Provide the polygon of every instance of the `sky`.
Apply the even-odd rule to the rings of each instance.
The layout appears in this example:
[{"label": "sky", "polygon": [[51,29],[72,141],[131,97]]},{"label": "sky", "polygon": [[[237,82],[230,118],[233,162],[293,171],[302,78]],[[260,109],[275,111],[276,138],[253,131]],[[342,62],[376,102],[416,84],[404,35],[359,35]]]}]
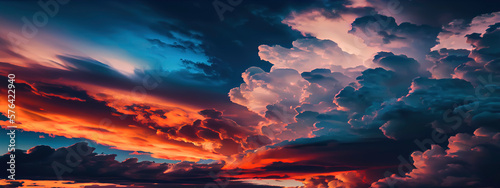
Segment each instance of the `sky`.
[{"label": "sky", "polygon": [[[0,87],[0,127],[0,165],[8,170],[11,156],[15,156],[15,181],[10,171],[1,170],[0,187],[133,187],[274,188],[281,187],[308,188],[469,187],[500,187],[500,54],[500,3],[487,0],[470,1],[378,0],[311,0],[267,1],[263,0],[109,1],[46,0],[36,1],[1,0],[0,5],[0,79],[9,80],[9,74],[15,74],[15,102],[8,101],[9,82]],[[15,151],[9,152],[10,133],[9,108],[10,103],[15,103]]]}]

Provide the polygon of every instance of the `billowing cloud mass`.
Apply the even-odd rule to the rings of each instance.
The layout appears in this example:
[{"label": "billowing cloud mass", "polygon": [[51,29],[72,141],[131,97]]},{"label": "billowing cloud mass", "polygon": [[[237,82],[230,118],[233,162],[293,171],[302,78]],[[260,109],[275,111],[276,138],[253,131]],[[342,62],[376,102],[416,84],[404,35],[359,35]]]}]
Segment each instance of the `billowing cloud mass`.
[{"label": "billowing cloud mass", "polygon": [[[406,22],[405,23],[397,24],[394,18],[376,14],[374,15],[366,16],[358,18],[352,23],[352,28],[349,32],[362,38],[365,43],[369,46],[382,46],[386,48],[407,48],[411,46],[420,49],[430,48],[437,44],[436,37],[439,31],[440,30],[424,25],[420,26]],[[411,53],[413,51],[407,51]]]},{"label": "billowing cloud mass", "polygon": [[363,65],[362,59],[352,54],[350,54],[342,50],[335,42],[328,40],[306,39],[300,39],[293,42],[293,47],[289,49],[279,46],[273,46],[273,47],[265,45],[259,46],[259,55],[262,60],[266,60],[273,64],[273,69],[284,68],[291,68],[301,72],[309,71],[320,68],[329,69],[335,71],[347,72],[350,70],[343,70],[347,68],[355,68]]},{"label": "billowing cloud mass", "polygon": [[349,32],[363,39],[364,43],[370,46],[377,47],[378,49],[390,51],[396,53],[403,53],[420,61],[423,67],[428,67],[427,63],[423,57],[428,53],[432,47],[439,43],[436,38],[439,33],[439,28],[435,28],[427,25],[418,25],[406,22],[399,24],[396,23],[394,17],[389,17],[382,15],[377,14],[358,18],[352,23],[352,28]]},{"label": "billowing cloud mass", "polygon": [[455,68],[465,63],[474,61],[472,58],[468,57],[470,51],[465,49],[457,49],[459,50],[443,48],[439,50],[433,51],[426,57],[431,61],[435,63],[429,70],[434,78],[442,79],[443,78],[453,78],[455,72]]},{"label": "billowing cloud mass", "polygon": [[494,159],[500,158],[500,133],[490,132],[485,129],[482,128],[475,130],[474,135],[460,133],[449,138],[448,150],[438,145],[433,145],[432,148],[423,152],[417,151],[412,154],[414,169],[403,177],[394,176],[388,177],[372,184],[373,187],[391,187],[395,186],[400,187],[458,187],[462,186],[475,187],[485,187],[497,185],[499,173],[497,169],[500,167],[500,163]]},{"label": "billowing cloud mass", "polygon": [[443,31],[438,35],[439,44],[433,47],[433,50],[438,50],[442,48],[459,49],[469,49],[471,48],[470,44],[466,42],[463,38],[466,35],[474,33],[483,33],[491,25],[500,22],[500,12],[491,13],[485,14],[475,17],[471,20],[458,19],[451,22],[443,27]]},{"label": "billowing cloud mass", "polygon": [[[306,36],[310,35],[321,40],[330,40],[337,44],[339,48],[348,53],[356,56],[363,61],[370,58],[377,50],[366,45],[361,38],[351,34],[348,31],[352,29],[351,23],[359,16],[369,15],[369,9],[355,8],[351,11],[343,11],[333,14],[325,10],[313,10],[298,12],[293,12],[281,22],[288,25],[295,30],[299,31]],[[348,63],[344,62],[342,64],[357,65],[362,65],[363,62],[356,61]]]},{"label": "billowing cloud mass", "polygon": [[[37,30],[32,38],[23,34],[23,24],[15,21],[43,7],[8,1],[0,3],[1,22],[6,24],[0,31],[11,35],[0,36],[0,79],[8,81],[8,74],[15,74],[15,110],[19,148],[0,157],[5,170],[12,155],[16,156],[16,180],[1,180],[0,186],[15,187],[41,186],[134,187],[285,187],[318,188],[415,187],[499,187],[500,127],[500,6],[492,6],[490,2],[434,2],[377,0],[303,1],[278,2],[270,1],[195,1],[142,1],[126,5],[119,2],[106,2],[97,7],[97,1],[58,4],[58,14],[50,17],[50,24],[40,27],[39,19],[32,21]],[[0,125],[7,133],[9,110],[0,108]],[[27,40],[16,41],[12,39],[13,33]],[[0,87],[0,93],[8,94],[9,87]],[[0,100],[0,106],[7,106],[12,101]],[[9,172],[4,170],[0,175],[8,177]]]},{"label": "billowing cloud mass", "polygon": [[[114,181],[119,182],[114,186],[123,187],[158,187],[173,186],[181,184],[189,184],[195,187],[203,187],[206,183],[213,179],[214,175],[222,172],[223,162],[216,162],[208,164],[203,164],[191,162],[180,162],[175,164],[167,163],[158,163],[147,161],[143,161],[139,162],[137,158],[129,158],[123,161],[119,161],[115,160],[116,154],[98,154],[94,152],[95,148],[91,147],[85,142],[80,142],[69,146],[55,149],[48,146],[42,145],[34,147],[26,151],[16,150],[16,169],[19,179],[36,177],[40,179],[52,179],[80,181],[96,180],[101,181]],[[6,154],[0,157],[0,162],[5,163],[10,160],[10,154]],[[230,187],[235,186],[248,186],[247,184],[234,182],[229,184]],[[19,182],[19,186],[26,183],[28,187],[31,183],[24,180]],[[113,186],[99,183],[94,186]],[[44,185],[44,183],[36,181],[33,184]],[[68,184],[74,184],[74,182],[69,181],[61,185]],[[75,187],[83,186],[85,184],[76,184]],[[1,176],[7,175],[7,170]],[[16,187],[14,183],[10,183],[14,187]],[[143,182],[138,184],[135,182]]]},{"label": "billowing cloud mass", "polygon": [[308,82],[302,78],[298,71],[292,69],[276,69],[268,73],[257,67],[253,67],[246,70],[242,75],[243,79],[245,83],[241,84],[240,87],[232,89],[229,94],[233,102],[247,107],[253,111],[260,114],[264,114],[266,110],[266,106],[278,103],[285,105],[287,107],[296,107],[308,94],[304,89],[308,84]]}]

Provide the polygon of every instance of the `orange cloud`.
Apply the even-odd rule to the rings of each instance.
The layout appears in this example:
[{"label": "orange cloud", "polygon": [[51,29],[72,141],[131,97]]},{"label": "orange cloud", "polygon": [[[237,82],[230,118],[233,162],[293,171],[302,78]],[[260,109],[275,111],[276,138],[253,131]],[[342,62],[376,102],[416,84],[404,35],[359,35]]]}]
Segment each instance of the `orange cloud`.
[{"label": "orange cloud", "polygon": [[89,186],[90,187],[137,187],[135,186],[128,186],[110,183],[76,183],[75,181],[53,180],[7,180],[3,179],[1,180],[0,181],[0,186],[5,186],[10,187],[8,186],[23,187],[41,187],[41,188],[45,187],[49,188],[50,187],[55,187],[76,188],[80,188]]},{"label": "orange cloud", "polygon": [[[144,117],[147,112],[134,113],[123,108],[135,104],[131,101],[122,101],[109,105],[104,101],[96,100],[89,96],[83,100],[76,100],[58,95],[39,91],[34,85],[22,84],[22,81],[18,81],[16,93],[16,120],[19,129],[50,134],[72,138],[84,138],[96,141],[97,143],[123,150],[151,152],[153,157],[178,160],[185,160],[196,161],[200,159],[207,159],[222,160],[225,156],[205,149],[191,142],[180,141],[171,139],[167,136],[158,133],[159,129],[163,126],[172,130],[187,122],[193,122],[197,116],[201,118],[197,113],[179,108],[147,103],[141,104],[154,106],[147,110],[165,109],[170,111],[160,115],[154,115],[148,119]],[[0,125],[4,127],[9,125],[7,121],[3,121]],[[149,123],[155,123],[156,127],[144,126]],[[0,105],[6,106],[8,101],[0,101]],[[6,93],[5,88],[1,88],[2,93]],[[2,113],[7,114],[5,108]],[[114,110],[113,105],[119,110]]]}]

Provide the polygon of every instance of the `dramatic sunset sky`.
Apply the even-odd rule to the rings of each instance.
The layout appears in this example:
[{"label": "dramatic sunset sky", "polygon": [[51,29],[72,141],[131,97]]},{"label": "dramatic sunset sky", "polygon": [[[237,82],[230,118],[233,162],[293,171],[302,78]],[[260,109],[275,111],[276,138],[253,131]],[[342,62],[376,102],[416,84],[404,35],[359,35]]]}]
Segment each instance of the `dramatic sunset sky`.
[{"label": "dramatic sunset sky", "polygon": [[[491,0],[450,1],[440,0],[307,0],[274,1],[266,0],[107,1],[87,0],[0,0],[0,80],[5,83],[0,87],[0,164],[0,187],[189,187],[202,188],[289,187],[312,188],[465,187],[500,187],[500,2]],[[16,114],[16,181],[7,180],[9,131],[7,89],[8,74],[15,74]]]}]

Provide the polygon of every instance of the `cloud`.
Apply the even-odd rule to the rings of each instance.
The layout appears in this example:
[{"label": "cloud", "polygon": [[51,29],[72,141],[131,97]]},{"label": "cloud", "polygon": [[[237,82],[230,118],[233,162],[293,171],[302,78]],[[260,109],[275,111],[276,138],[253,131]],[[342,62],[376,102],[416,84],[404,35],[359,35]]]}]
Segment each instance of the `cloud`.
[{"label": "cloud", "polygon": [[[269,72],[265,72],[258,68],[250,68],[242,75],[245,81],[240,87],[234,88],[230,91],[229,95],[232,101],[238,104],[245,106],[250,110],[262,115],[268,121],[262,121],[259,123],[262,133],[271,139],[284,140],[288,140],[303,137],[312,137],[315,131],[319,130],[314,124],[318,121],[315,116],[317,116],[318,112],[323,113],[328,112],[337,108],[336,104],[332,102],[336,93],[337,93],[353,79],[338,72],[332,72],[328,69],[316,69],[310,72],[304,72],[300,74],[296,71],[292,69],[274,69]],[[301,92],[301,96],[296,94]]]},{"label": "cloud", "polygon": [[184,78],[193,82],[204,82],[208,84],[217,84],[222,85],[227,83],[227,79],[232,75],[232,71],[229,65],[220,62],[216,59],[212,58],[207,61],[207,63],[199,62],[195,62],[188,60],[183,59],[181,60],[184,66],[185,66],[185,70],[181,70],[174,73],[177,77]]},{"label": "cloud", "polygon": [[466,35],[467,43],[471,44],[470,53],[467,54],[465,50],[457,50],[457,52],[448,53],[453,50],[446,49],[442,49],[439,56],[434,52],[433,55],[427,56],[431,59],[434,59],[435,64],[430,71],[432,72],[434,77],[450,77],[463,79],[469,81],[475,86],[493,84],[493,80],[497,80],[498,78],[497,72],[493,66],[498,58],[500,58],[499,51],[500,47],[494,42],[498,40],[500,31],[498,28],[498,24],[494,24],[489,26],[485,31],[479,31],[482,33],[474,33]]},{"label": "cloud", "polygon": [[[207,109],[200,112],[201,115],[205,116],[205,119],[195,121],[191,124],[187,124],[179,127],[177,130],[173,131],[170,129],[158,129],[158,134],[163,135],[174,140],[191,142],[197,146],[201,146],[206,150],[228,156],[234,154],[244,151],[244,146],[260,147],[264,144],[269,144],[267,137],[262,135],[255,135],[259,133],[253,133],[251,129],[239,125],[232,120],[222,117],[222,112],[211,109]],[[247,143],[246,141],[249,141],[253,143]]]},{"label": "cloud", "polygon": [[427,53],[431,50],[429,49],[438,44],[437,37],[440,30],[439,28],[431,27],[427,25],[418,25],[406,22],[399,24],[397,24],[394,18],[378,14],[356,18],[352,24],[352,28],[349,32],[363,39],[364,43],[370,46],[376,47],[381,50],[390,51],[394,53],[403,53],[410,57],[414,58],[421,62],[426,67],[426,62],[424,58]]},{"label": "cloud", "polygon": [[473,48],[472,53],[471,51],[470,57],[475,59],[477,63],[487,62],[495,59],[500,58],[500,46],[498,43],[500,36],[500,24],[492,24],[485,30],[484,34],[477,33],[473,33],[466,36],[467,40],[467,43],[471,44]]},{"label": "cloud", "polygon": [[[215,182],[216,178],[214,179],[210,174],[218,174],[223,171],[224,162],[215,162],[207,164],[203,164],[190,162],[166,163],[158,163],[147,161],[143,161],[139,162],[137,158],[129,158],[121,162],[115,160],[116,155],[112,154],[98,154],[94,152],[95,148],[91,147],[85,142],[79,142],[70,146],[55,149],[48,146],[40,145],[32,148],[26,151],[22,150],[17,150],[13,153],[16,157],[16,178],[20,181],[8,183],[14,187],[25,185],[37,184],[39,186],[51,186],[68,184],[72,184],[76,181],[75,187],[94,184],[95,185],[109,186],[114,185],[103,183],[113,181],[117,182],[115,186],[159,187],[171,186],[176,187],[185,184],[189,184],[195,187],[203,187],[208,183]],[[5,165],[10,159],[10,154],[8,153],[1,156],[0,161]],[[56,180],[61,178],[65,180],[61,182],[45,182],[37,180],[49,179]],[[231,182],[227,186],[249,186],[249,184],[240,184],[236,182]],[[9,172],[6,171],[1,174],[6,177]],[[219,178],[227,178],[225,175]]]},{"label": "cloud", "polygon": [[460,19],[469,22],[475,17],[479,15],[499,11],[499,8],[494,6],[495,2],[486,1],[482,1],[479,3],[469,3],[465,1],[460,1],[460,3],[450,3],[446,0],[438,0],[431,2],[422,2],[416,3],[411,0],[402,0],[398,1],[384,0],[369,0],[370,4],[378,13],[396,18],[399,23],[406,22],[429,25],[435,27],[440,27],[449,23],[454,20]]},{"label": "cloud", "polygon": [[[369,139],[345,142],[336,141],[333,136],[323,136],[310,139],[298,139],[295,141],[284,143],[256,152],[242,154],[242,157],[236,165],[244,171],[252,174],[256,177],[265,177],[273,175],[286,175],[295,179],[299,179],[324,175],[334,175],[341,174],[341,172],[380,169],[389,169],[398,165],[397,156],[402,154],[409,155],[417,147],[410,141],[396,141],[385,138]],[[244,174],[235,177],[244,177]]]},{"label": "cloud", "polygon": [[[210,172],[223,172],[228,169],[242,170],[232,178],[294,179],[303,181],[306,186],[341,187],[363,187],[381,178],[384,171],[397,169],[399,155],[407,156],[418,148],[412,141],[432,136],[433,131],[453,136],[447,151],[443,144],[430,149],[440,155],[414,154],[415,165],[437,166],[449,172],[439,185],[455,186],[457,182],[474,182],[486,177],[485,183],[493,180],[488,176],[466,176],[460,166],[467,166],[468,157],[490,149],[489,142],[477,142],[498,130],[498,84],[495,80],[499,71],[498,24],[488,24],[495,16],[482,15],[471,21],[457,21],[443,28],[432,23],[450,22],[446,14],[457,15],[448,9],[429,13],[436,16],[435,20],[425,19],[418,22],[406,22],[417,8],[429,3],[418,3],[413,6],[401,1],[409,11],[396,16],[379,9],[379,1],[359,1],[327,3],[323,1],[282,3],[258,1],[250,3],[220,22],[207,2],[168,3],[151,1],[143,3],[149,14],[134,21],[148,20],[145,35],[138,43],[147,46],[148,53],[134,52],[134,45],[119,45],[136,57],[120,63],[103,61],[112,56],[92,51],[92,58],[67,50],[53,53],[51,48],[34,45],[37,55],[28,55],[38,61],[25,59],[6,41],[0,40],[0,54],[8,56],[0,64],[2,75],[15,71],[19,78],[17,88],[24,100],[17,101],[20,126],[22,130],[54,134],[71,138],[85,138],[110,147],[159,158],[185,160],[176,164],[159,164],[132,158],[119,163],[112,155],[90,154],[82,159],[82,165],[74,170],[73,179],[107,179],[122,181],[198,184],[213,181]],[[27,178],[54,178],[53,174],[40,174],[50,169],[50,161],[66,162],[61,156],[70,148],[86,147],[77,144],[66,148],[53,149],[47,146],[38,146],[18,155],[25,166],[19,168],[41,169],[27,174]],[[432,180],[445,174],[435,168],[431,172],[422,168],[403,180],[412,183],[436,184],[418,179]],[[100,28],[98,33],[122,37],[123,30],[112,32],[118,26],[98,27],[110,23],[108,19],[85,24],[88,19],[77,19],[90,28]],[[460,38],[470,46],[466,49],[443,48],[427,53],[440,42],[445,45],[447,36]],[[149,49],[156,56],[145,59],[154,66],[128,69],[135,58],[149,56]],[[162,53],[168,51],[198,54],[207,58],[182,59]],[[165,70],[165,59],[180,62],[178,70]],[[146,90],[142,97],[130,91],[138,87]],[[187,162],[201,160],[218,161],[210,164]],[[459,163],[449,163],[453,155],[458,155]],[[145,9],[137,9],[129,15],[139,15]],[[478,133],[472,138],[464,138],[474,130]],[[471,7],[464,17],[469,17],[476,4]],[[472,147],[462,150],[466,144],[478,144]],[[84,5],[81,10],[94,10]],[[483,28],[478,32],[468,33],[477,28]],[[438,1],[436,6],[450,3]],[[456,144],[457,137],[465,141]],[[480,171],[473,168],[468,174]],[[451,9],[464,5],[450,5]],[[158,18],[183,18],[167,20]],[[457,129],[452,123],[460,125]]]},{"label": "cloud", "polygon": [[310,85],[307,90],[310,94],[302,103],[297,109],[299,112],[304,111],[313,111],[322,113],[330,111],[338,107],[332,102],[336,94],[342,89],[350,83],[356,80],[343,74],[339,72],[333,72],[328,69],[316,69],[310,72],[304,72],[300,75],[310,83]]},{"label": "cloud", "polygon": [[500,59],[495,59],[497,60],[493,60],[485,64],[486,71],[487,69],[489,72],[500,73]]},{"label": "cloud", "polygon": [[446,25],[443,26],[443,31],[440,32],[438,38],[440,43],[432,48],[434,50],[438,50],[442,48],[455,49],[470,49],[471,45],[464,40],[464,37],[469,34],[476,33],[481,33],[485,31],[489,26],[494,24],[500,21],[500,12],[491,12],[493,13],[484,14],[476,16],[471,20],[457,19],[452,21]]},{"label": "cloud", "polygon": [[381,110],[377,112],[375,119],[384,123],[379,129],[383,132],[386,137],[393,139],[409,139],[427,137],[430,133],[432,129],[430,125],[434,117],[429,113],[424,110],[415,108],[400,103],[389,105],[384,106]]},{"label": "cloud", "polygon": [[[458,106],[470,103],[477,99],[474,98],[474,88],[471,83],[464,80],[456,79],[439,79],[419,78],[414,80],[413,80],[409,94],[399,100],[402,101],[407,105],[414,107],[422,114],[427,114],[418,121],[413,121],[413,123],[422,122],[422,125],[429,123],[429,117],[432,122],[432,127],[440,132],[451,133],[455,132],[466,131],[466,126],[461,126],[462,121],[459,122],[461,127],[457,127],[454,123],[459,123],[451,120],[450,117],[462,117],[456,109]],[[456,127],[455,130],[451,127]],[[427,135],[431,135],[429,132]]]},{"label": "cloud", "polygon": [[405,75],[408,77],[413,77],[422,76],[426,75],[426,73],[420,71],[420,67],[421,65],[415,59],[407,57],[406,55],[395,55],[394,53],[390,52],[378,52],[374,57],[373,61],[375,65],[380,66],[388,70],[391,70],[399,74]]},{"label": "cloud", "polygon": [[[367,8],[349,8],[345,9],[337,8],[337,10],[332,11],[321,9],[312,9],[307,11],[297,12],[293,12],[281,22],[289,26],[293,29],[301,32],[303,36],[311,36],[323,40],[330,40],[337,44],[340,49],[345,52],[357,56],[362,62],[356,62],[357,65],[362,65],[363,62],[371,57],[376,52],[380,49],[375,49],[368,46],[364,43],[362,39],[357,36],[350,34],[348,31],[352,29],[351,23],[358,17],[362,15],[367,15],[371,9]],[[328,16],[334,12],[336,16]]]},{"label": "cloud", "polygon": [[25,179],[21,180],[7,180],[3,179],[1,180],[0,181],[0,185],[1,185],[8,188],[25,187],[64,187],[68,188],[95,187],[108,187],[112,188],[121,187],[140,187],[136,185],[138,184],[133,184],[123,185],[127,183],[97,183],[93,182],[89,183],[81,183],[73,181],[55,180],[29,180]]},{"label": "cloud", "polygon": [[347,72],[346,68],[352,68],[363,65],[363,61],[358,57],[342,50],[335,42],[328,40],[319,40],[315,38],[307,38],[305,39],[298,39],[292,43],[293,47],[289,49],[279,46],[273,46],[263,45],[259,46],[259,55],[262,60],[266,60],[273,64],[273,69],[288,68],[294,69],[300,72],[312,71],[312,70],[320,68],[330,69],[339,72]]},{"label": "cloud", "polygon": [[[148,148],[154,156],[162,158],[166,157],[179,157],[187,159],[196,160],[197,157],[193,158],[186,155],[194,145],[188,143],[178,142],[172,140],[168,141],[156,134],[156,130],[163,126],[162,120],[172,121],[167,125],[175,127],[175,117],[163,118],[157,115],[152,115],[148,116],[142,112],[135,114],[125,114],[116,108],[107,106],[105,102],[97,100],[89,96],[80,90],[76,90],[83,96],[84,101],[67,99],[52,95],[48,97],[40,96],[33,93],[31,87],[25,84],[18,84],[17,91],[20,95],[29,96],[29,100],[15,103],[23,109],[17,112],[21,114],[17,120],[22,124],[21,129],[28,131],[40,132],[62,136],[69,138],[86,138],[105,145],[113,146],[120,149],[132,151],[142,151]],[[184,152],[177,156],[174,154],[168,156],[167,153],[177,151],[184,147]],[[189,119],[189,116],[179,116],[176,120],[185,121]],[[147,142],[156,144],[145,148]],[[152,126],[148,125],[155,121],[158,121]],[[216,156],[207,152],[208,156]],[[38,91],[41,91],[42,87],[38,87]],[[202,150],[194,149],[201,153]],[[187,111],[176,111],[185,113]]]},{"label": "cloud", "polygon": [[261,69],[256,67],[251,67],[242,74],[244,81],[239,87],[231,89],[229,93],[232,102],[245,106],[250,110],[262,115],[264,115],[266,111],[266,106],[279,103],[284,105],[287,107],[296,107],[308,94],[304,89],[309,83],[301,77],[301,76],[296,70],[290,69],[276,69],[269,72],[265,72]]},{"label": "cloud", "polygon": [[[273,140],[286,140],[298,138],[306,136],[312,136],[311,131],[315,129],[311,123],[303,124],[299,122],[298,113],[296,109],[298,107],[306,101],[315,102],[310,96],[309,90],[310,83],[306,80],[294,69],[274,69],[269,72],[265,72],[261,69],[256,67],[252,67],[242,74],[242,76],[245,82],[238,87],[231,89],[229,96],[232,102],[239,104],[246,107],[251,111],[256,112],[267,119],[259,123],[262,133]],[[299,131],[293,129],[302,127],[305,128]]]},{"label": "cloud", "polygon": [[[471,84],[463,80],[453,79],[443,79],[437,80],[425,78],[415,78],[412,83],[409,91],[405,87],[401,87],[401,94],[396,96],[390,97],[386,89],[374,89],[382,87],[373,83],[363,85],[363,87],[357,90],[349,86],[337,95],[336,101],[341,107],[345,108],[353,114],[349,116],[348,123],[354,127],[370,130],[372,134],[377,132],[376,129],[380,129],[385,136],[392,139],[411,139],[428,137],[432,130],[436,129],[449,131],[451,121],[445,118],[448,122],[444,123],[443,116],[447,110],[453,111],[458,104],[462,104],[473,96],[474,89]],[[369,135],[366,131],[363,133]],[[374,78],[369,80],[375,81]],[[384,70],[379,68],[379,71]],[[383,95],[376,95],[381,93]]]},{"label": "cloud", "polygon": [[350,188],[367,187],[370,185],[366,183],[365,182],[367,177],[364,171],[351,171],[347,172],[341,173],[340,174],[332,176],[322,176],[312,177],[308,178],[303,181],[304,185],[304,186],[299,187],[302,188],[316,187],[333,188]]},{"label": "cloud", "polygon": [[[427,137],[433,129],[450,133],[441,119],[442,115],[447,109],[457,110],[473,104],[462,104],[466,98],[473,94],[475,85],[461,79],[449,79],[449,77],[458,78],[455,71],[471,72],[470,68],[465,69],[455,68],[471,60],[465,57],[470,53],[466,50],[456,50],[444,49],[427,56],[434,61],[439,62],[431,72],[436,79],[424,78],[431,75],[415,59],[403,54],[397,55],[392,52],[380,52],[374,56],[373,65],[380,68],[367,69],[358,77],[356,82],[348,84],[352,81],[348,76],[325,69],[310,70],[302,72],[291,69],[272,69],[269,73],[259,68],[249,68],[242,76],[245,83],[231,91],[229,95],[232,101],[244,106],[266,118],[275,124],[265,123],[261,130],[270,129],[279,140],[291,140],[301,137],[311,137],[319,135],[336,136],[343,133],[358,133],[357,141],[365,136],[385,140],[380,135],[394,139],[401,143],[410,139]],[[303,146],[295,152],[289,152],[288,148],[277,145],[246,156],[235,162],[241,162],[246,170],[253,173],[260,171],[259,177],[270,177],[285,172],[295,178],[341,171],[365,169],[378,167],[353,164],[347,168],[326,162],[318,167],[318,163],[323,162],[322,154]],[[494,108],[494,103],[484,102],[485,107],[472,112],[471,121],[466,121],[468,126],[475,127],[482,123],[491,125],[494,120],[495,112],[487,109]],[[229,146],[236,147],[235,139],[224,141]],[[271,142],[263,137],[264,142],[260,143],[256,142],[256,148]],[[217,119],[219,115],[210,113],[205,116]],[[459,129],[454,132],[467,132],[471,129]],[[295,153],[301,153],[298,158],[290,157]],[[395,160],[388,160],[388,165],[394,165]],[[283,156],[270,151],[279,150]],[[253,139],[259,136],[250,136],[247,140]],[[343,158],[334,158],[342,162]],[[452,56],[461,57],[454,60]],[[347,120],[349,124],[340,123]],[[322,128],[329,131],[320,132]],[[262,161],[256,164],[256,160]],[[477,39],[476,35],[471,38]],[[276,138],[268,137],[272,140]],[[307,155],[302,153],[312,153]]]},{"label": "cloud", "polygon": [[500,175],[497,170],[500,166],[496,159],[500,156],[500,133],[496,132],[490,132],[483,128],[479,128],[472,135],[461,133],[449,138],[448,150],[437,145],[433,145],[432,148],[423,152],[417,151],[412,154],[413,164],[417,167],[403,177],[394,175],[380,180],[372,184],[373,187],[390,187],[394,186],[401,187],[479,187],[499,186],[497,178]]},{"label": "cloud", "polygon": [[461,49],[457,50],[443,48],[438,51],[432,51],[427,57],[430,61],[434,62],[435,65],[428,70],[431,72],[433,78],[440,78],[438,79],[447,78],[453,78],[455,69],[459,66],[466,63],[472,62],[475,60],[468,57],[470,50]]},{"label": "cloud", "polygon": [[[412,72],[401,74],[404,72],[397,72],[380,68],[376,68],[374,69],[368,69],[362,72],[361,76],[357,77],[357,84],[351,84],[340,91],[335,97],[335,103],[344,109],[356,112],[363,112],[368,108],[372,106],[376,106],[389,99],[401,97],[408,92],[407,88],[411,85],[411,80],[419,73],[415,73],[416,69],[408,70]],[[381,55],[376,57],[375,62],[380,62],[379,58],[384,54],[389,56],[398,58],[394,54],[378,53]],[[386,63],[391,67],[392,63],[402,63],[405,61],[399,62],[394,62],[388,57]],[[411,58],[407,61],[414,63]],[[399,58],[407,58],[401,56]],[[385,61],[386,57],[381,61]]]},{"label": "cloud", "polygon": [[[46,146],[36,146],[26,151],[16,150],[16,174],[18,179],[27,178],[36,178],[34,177],[45,178],[58,179],[58,175],[62,178],[79,178],[83,179],[100,178],[109,178],[124,179],[128,178],[135,179],[155,179],[156,175],[160,175],[172,166],[166,163],[160,164],[149,162],[138,162],[136,158],[131,158],[121,162],[114,160],[116,155],[100,155],[93,152],[95,148],[89,147],[86,142],[81,142],[70,146],[56,149]],[[6,162],[10,159],[9,154],[4,154],[0,160]]]},{"label": "cloud", "polygon": [[[201,110],[199,113],[183,107],[166,105],[165,103],[153,103],[135,101],[131,98],[124,99],[114,95],[99,94],[91,95],[86,91],[79,88],[38,82],[31,84],[21,82],[16,84],[17,94],[29,98],[17,102],[16,106],[22,107],[17,112],[20,116],[16,120],[21,124],[20,128],[26,131],[38,132],[73,138],[85,138],[107,146],[112,146],[117,149],[132,151],[141,151],[150,153],[154,157],[159,158],[195,161],[202,159],[211,159],[218,160],[247,149],[253,149],[270,143],[268,138],[251,126],[246,127],[240,125],[234,121],[223,116],[222,112],[212,109]],[[8,121],[1,121],[3,127],[7,126]]]}]

